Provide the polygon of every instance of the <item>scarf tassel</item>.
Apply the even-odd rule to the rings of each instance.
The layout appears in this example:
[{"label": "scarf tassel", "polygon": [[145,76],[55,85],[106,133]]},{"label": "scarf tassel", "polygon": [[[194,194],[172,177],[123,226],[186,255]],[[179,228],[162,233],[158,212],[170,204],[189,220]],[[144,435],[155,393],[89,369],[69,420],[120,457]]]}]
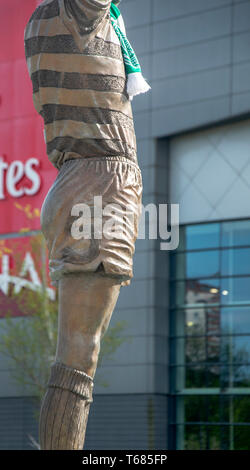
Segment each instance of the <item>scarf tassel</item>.
[{"label": "scarf tassel", "polygon": [[140,94],[140,93],[144,93],[150,90],[151,88],[143,76],[140,72],[136,72],[134,73],[129,73],[127,77],[127,92],[129,96],[130,101],[132,101],[134,96]]}]

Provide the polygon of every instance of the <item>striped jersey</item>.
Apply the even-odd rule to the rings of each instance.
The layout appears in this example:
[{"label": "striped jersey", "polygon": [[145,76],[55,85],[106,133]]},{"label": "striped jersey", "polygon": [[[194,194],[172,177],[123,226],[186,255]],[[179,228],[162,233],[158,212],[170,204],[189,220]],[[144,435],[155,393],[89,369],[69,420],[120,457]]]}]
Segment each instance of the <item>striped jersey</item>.
[{"label": "striped jersey", "polygon": [[27,66],[33,87],[33,102],[36,110],[44,119],[44,134],[48,158],[58,170],[65,161],[72,158],[122,156],[131,160],[138,164],[136,140],[131,103],[126,90],[126,75],[120,43],[112,25],[109,12],[111,0],[45,0],[35,9],[24,30],[24,47]]}]

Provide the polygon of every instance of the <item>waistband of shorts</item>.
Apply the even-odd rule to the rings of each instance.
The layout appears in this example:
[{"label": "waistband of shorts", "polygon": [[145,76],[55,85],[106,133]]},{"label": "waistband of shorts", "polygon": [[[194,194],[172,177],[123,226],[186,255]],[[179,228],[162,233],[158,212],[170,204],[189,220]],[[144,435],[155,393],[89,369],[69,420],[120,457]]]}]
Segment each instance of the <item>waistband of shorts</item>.
[{"label": "waistband of shorts", "polygon": [[87,157],[82,157],[70,158],[64,161],[60,169],[61,170],[64,165],[69,162],[76,161],[74,160],[81,161],[113,161],[124,162],[133,167],[140,173],[141,173],[141,170],[138,164],[135,162],[124,156],[118,156],[107,156],[95,157],[91,157],[85,156]]}]

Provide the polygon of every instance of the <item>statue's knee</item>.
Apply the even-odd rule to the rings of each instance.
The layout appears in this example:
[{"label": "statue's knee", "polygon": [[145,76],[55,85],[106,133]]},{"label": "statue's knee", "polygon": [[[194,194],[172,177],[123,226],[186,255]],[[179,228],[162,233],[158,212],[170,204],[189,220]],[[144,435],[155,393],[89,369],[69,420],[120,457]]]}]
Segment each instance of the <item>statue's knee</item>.
[{"label": "statue's knee", "polygon": [[95,366],[98,360],[98,358],[100,350],[100,336],[98,335],[83,335],[83,342],[84,346],[82,350],[82,357],[85,363],[87,362],[89,367]]},{"label": "statue's knee", "polygon": [[85,368],[91,368],[97,364],[100,348],[100,335],[86,334],[79,332],[75,332],[71,334],[70,338],[67,342],[63,344],[63,347],[59,349],[60,356],[67,365],[74,367],[80,367],[81,363]]}]

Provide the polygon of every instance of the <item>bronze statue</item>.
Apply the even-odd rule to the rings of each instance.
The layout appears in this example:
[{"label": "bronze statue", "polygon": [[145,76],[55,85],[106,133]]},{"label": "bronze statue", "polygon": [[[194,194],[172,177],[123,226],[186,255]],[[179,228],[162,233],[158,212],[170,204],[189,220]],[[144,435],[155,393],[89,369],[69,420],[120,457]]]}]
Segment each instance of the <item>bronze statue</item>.
[{"label": "bronze statue", "polygon": [[[124,49],[121,45],[126,33],[124,24],[118,8],[119,0],[45,0],[34,11],[25,28],[24,40],[26,61],[33,88],[33,100],[35,108],[44,120],[44,134],[48,158],[59,172],[43,203],[41,214],[41,227],[48,246],[50,275],[53,284],[59,288],[58,339],[55,361],[52,366],[47,390],[41,406],[39,429],[40,449],[63,449],[74,450],[83,448],[90,404],[93,400],[92,393],[101,340],[107,329],[122,286],[129,286],[133,273],[134,244],[138,234],[138,223],[141,212],[142,184],[141,172],[138,165],[136,141],[131,103],[134,94],[147,91],[150,87],[142,83],[143,78],[136,69],[130,68],[131,78],[139,79],[139,90],[133,85],[128,88],[128,77],[124,64]],[[115,216],[124,227],[118,238],[96,237],[95,232],[95,196],[101,196],[103,209],[107,204],[118,204],[120,209]],[[72,225],[76,218],[72,213],[72,209],[84,203],[89,206],[91,214],[91,238],[72,237]],[[101,220],[101,225],[108,219],[105,215]],[[111,22],[111,8],[114,15]]]}]

